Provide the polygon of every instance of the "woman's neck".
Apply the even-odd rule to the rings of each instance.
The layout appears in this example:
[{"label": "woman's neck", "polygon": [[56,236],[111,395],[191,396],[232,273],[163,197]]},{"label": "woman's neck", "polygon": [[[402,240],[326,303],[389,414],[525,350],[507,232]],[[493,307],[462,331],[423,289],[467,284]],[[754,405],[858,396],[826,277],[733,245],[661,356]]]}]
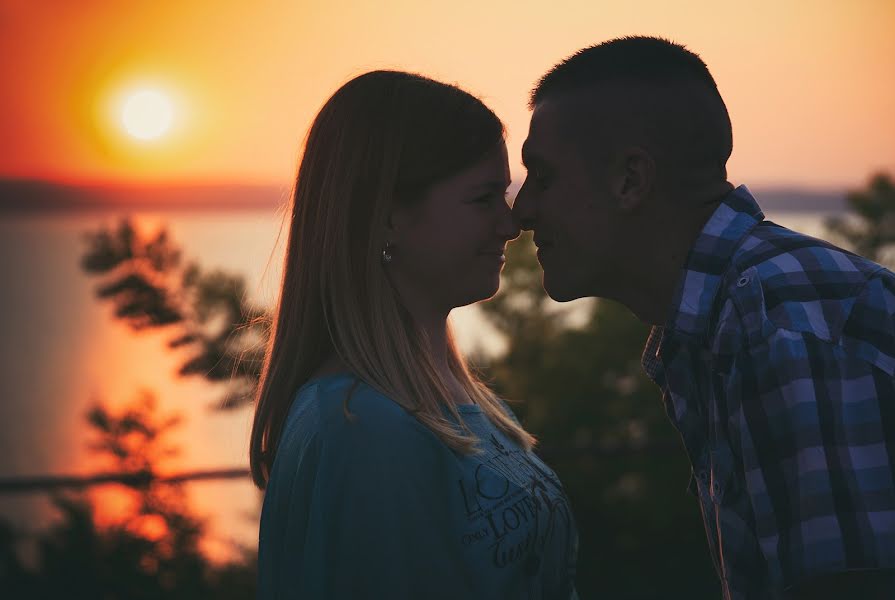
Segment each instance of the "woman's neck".
[{"label": "woman's neck", "polygon": [[[468,404],[472,403],[465,389],[457,379],[450,367],[448,347],[447,315],[440,315],[432,313],[427,314],[423,311],[411,311],[411,315],[419,325],[425,334],[429,345],[434,366],[446,385],[454,401],[459,404]],[[316,378],[343,373],[351,372],[351,368],[336,355],[332,353],[315,372],[312,378]]]},{"label": "woman's neck", "polygon": [[415,321],[425,334],[427,339],[435,368],[447,387],[452,399],[458,404],[472,404],[473,401],[450,367],[448,336],[448,313],[433,310],[419,309],[414,310],[411,306],[410,311]]}]

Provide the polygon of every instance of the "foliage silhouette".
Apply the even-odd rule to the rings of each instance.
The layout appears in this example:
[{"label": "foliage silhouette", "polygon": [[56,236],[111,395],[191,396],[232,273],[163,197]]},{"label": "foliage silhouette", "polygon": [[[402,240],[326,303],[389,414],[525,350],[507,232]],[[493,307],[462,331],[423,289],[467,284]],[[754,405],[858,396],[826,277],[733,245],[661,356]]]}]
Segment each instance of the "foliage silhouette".
[{"label": "foliage silhouette", "polygon": [[113,303],[116,316],[135,330],[164,327],[177,330],[168,345],[172,348],[183,348],[191,353],[179,370],[182,376],[198,375],[212,382],[225,384],[226,390],[219,407],[234,408],[249,402],[260,373],[269,317],[266,312],[248,301],[243,277],[218,270],[207,272],[194,263],[183,263],[180,248],[170,240],[164,228],[152,235],[138,231],[130,220],[124,219],[116,229],[104,227],[85,236],[88,248],[80,263],[87,274],[105,277],[96,292],[99,298]]},{"label": "foliage silhouette", "polygon": [[[241,549],[241,560],[220,565],[210,562],[200,549],[200,541],[205,531],[204,523],[189,511],[181,486],[176,484],[135,484],[129,488],[134,500],[133,507],[105,524],[97,522],[97,514],[108,512],[83,494],[60,494],[52,497],[61,517],[51,529],[37,538],[35,566],[26,565],[15,550],[22,536],[10,522],[0,522],[0,581],[5,597],[42,599],[69,598],[143,599],[246,598],[255,594],[255,558],[252,551]],[[177,416],[158,416],[154,395],[143,391],[136,401],[116,413],[96,404],[90,411],[87,419],[93,434],[92,450],[113,469],[156,473],[177,450],[165,440],[180,421]]]},{"label": "foliage silhouette", "polygon": [[[528,233],[507,248],[508,258],[500,294],[481,306],[484,315],[509,341],[506,353],[495,358],[478,357],[476,361],[503,396],[520,401],[513,406],[528,428],[541,438],[543,453],[563,479],[578,519],[581,536],[579,587],[582,599],[600,592],[616,598],[654,598],[668,591],[689,598],[710,597],[717,592],[696,503],[685,491],[689,471],[676,434],[666,420],[656,388],[641,372],[638,359],[648,330],[620,306],[609,302],[586,302],[587,319],[582,327],[569,326],[569,311],[548,300],[541,287],[541,271]],[[196,266],[180,267],[180,251],[163,231],[150,239],[141,238],[127,222],[115,232],[107,230],[96,233],[83,265],[102,265],[92,273],[142,276],[142,281],[157,283],[155,298],[165,298],[164,313],[180,315],[173,325],[183,332],[171,345],[189,344],[198,352],[180,372],[205,376],[210,381],[220,381],[220,371],[202,371],[197,365],[213,365],[222,354],[193,333],[213,319],[227,336],[251,330],[258,348],[262,348],[266,317],[261,309],[246,308],[243,279],[220,272],[205,277]],[[239,353],[231,353],[226,359],[246,390],[257,382],[260,354],[238,365]],[[116,315],[138,327],[171,327],[156,315],[117,310]],[[158,301],[139,305],[128,289],[105,298],[150,312],[160,305]],[[203,292],[196,293],[196,280],[204,278]],[[644,568],[657,576],[642,578]]]},{"label": "foliage silhouette", "polygon": [[686,491],[690,470],[679,437],[666,417],[657,387],[644,375],[639,361],[649,329],[619,304],[605,300],[577,302],[578,326],[569,325],[570,310],[550,301],[544,292],[531,234],[527,232],[507,248],[507,261],[499,295],[482,305],[485,316],[510,342],[506,353],[494,359],[485,369],[501,396],[520,401],[513,406],[527,427],[538,435],[546,459],[565,484],[580,531],[578,588],[581,598],[709,598],[717,596],[719,587],[708,554],[697,502]]},{"label": "foliage silhouette", "polygon": [[857,253],[872,260],[892,265],[895,258],[892,251],[895,244],[895,184],[890,174],[878,173],[871,177],[867,188],[849,192],[846,198],[849,215],[845,217],[834,217],[827,220],[827,228],[836,236],[840,238]]},{"label": "foliage silhouette", "polygon": [[[542,290],[541,276],[530,234],[524,234],[507,248],[508,258],[499,295],[480,306],[484,315],[508,341],[507,351],[496,357],[477,356],[475,361],[502,396],[510,399],[526,427],[540,437],[542,452],[566,485],[581,533],[578,585],[581,598],[601,596],[622,599],[717,597],[718,584],[709,559],[697,502],[686,491],[690,471],[680,440],[667,419],[657,389],[642,372],[639,358],[649,329],[618,304],[607,301],[581,301],[572,309],[554,304]],[[138,233],[128,221],[114,230],[105,229],[90,235],[83,266],[87,272],[107,277],[97,294],[116,305],[115,315],[137,329],[169,327],[179,330],[169,346],[190,348],[193,353],[181,369],[182,375],[199,375],[213,382],[230,382],[225,407],[245,404],[259,376],[269,314],[246,301],[244,279],[220,271],[205,273],[196,264],[182,264],[181,252],[163,230],[151,238]],[[867,189],[847,196],[851,217],[830,219],[828,227],[862,254],[880,261],[895,242],[895,193],[891,177],[881,174],[873,177]],[[122,446],[106,428],[106,451],[117,454]],[[22,567],[3,558],[8,573],[21,573]],[[0,528],[0,541],[6,540],[13,530]],[[73,507],[71,524],[84,522]],[[238,569],[231,574],[239,582],[244,573]],[[569,324],[572,312],[576,315],[579,326]],[[97,426],[105,422],[99,414],[94,417]],[[181,524],[189,532],[191,520]]]}]

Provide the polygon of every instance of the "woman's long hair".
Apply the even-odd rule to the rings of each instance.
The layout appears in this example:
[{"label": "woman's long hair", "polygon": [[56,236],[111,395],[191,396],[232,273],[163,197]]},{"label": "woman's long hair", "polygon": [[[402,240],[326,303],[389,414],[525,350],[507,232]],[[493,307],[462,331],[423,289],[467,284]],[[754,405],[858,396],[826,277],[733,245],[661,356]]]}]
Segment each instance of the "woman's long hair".
[{"label": "woman's long hair", "polygon": [[[463,453],[474,452],[476,439],[463,424],[447,386],[437,370],[424,332],[414,323],[388,279],[381,259],[389,213],[396,207],[420,202],[429,186],[476,163],[501,143],[505,132],[498,117],[479,100],[456,87],[413,74],[377,70],[360,76],[341,87],[323,106],[309,131],[292,198],[292,210],[280,296],[272,323],[268,347],[258,389],[250,447],[251,472],[257,486],[265,488],[288,411],[297,391],[331,355],[336,356],[360,379],[397,402],[448,446]],[[536,441],[502,407],[495,395],[471,373],[448,332],[448,367],[476,403],[498,428],[528,449]],[[445,407],[457,422],[445,416]]]}]

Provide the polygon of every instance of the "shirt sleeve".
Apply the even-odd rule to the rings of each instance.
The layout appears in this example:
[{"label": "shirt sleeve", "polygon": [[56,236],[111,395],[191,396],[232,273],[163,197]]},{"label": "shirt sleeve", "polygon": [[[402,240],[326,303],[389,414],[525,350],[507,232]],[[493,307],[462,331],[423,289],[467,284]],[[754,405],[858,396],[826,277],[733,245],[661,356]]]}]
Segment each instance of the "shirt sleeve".
[{"label": "shirt sleeve", "polygon": [[[452,473],[452,454],[427,430],[408,416],[361,414],[357,418],[324,428],[326,433],[318,441],[318,461],[300,468],[314,468],[314,483],[310,492],[303,555],[296,589],[284,590],[283,597],[335,600],[374,598],[450,598],[473,597],[464,568],[458,536],[454,530],[449,486],[455,483]],[[295,479],[302,480],[306,476],[298,471]]]},{"label": "shirt sleeve", "polygon": [[889,355],[893,346],[892,295],[882,285],[870,285],[857,300],[839,339],[826,340],[813,333],[779,329],[742,352],[737,361],[736,389],[730,392],[740,398],[740,431],[746,489],[753,509],[757,537],[772,577],[789,587],[815,575],[858,569],[895,568],[895,388]]}]

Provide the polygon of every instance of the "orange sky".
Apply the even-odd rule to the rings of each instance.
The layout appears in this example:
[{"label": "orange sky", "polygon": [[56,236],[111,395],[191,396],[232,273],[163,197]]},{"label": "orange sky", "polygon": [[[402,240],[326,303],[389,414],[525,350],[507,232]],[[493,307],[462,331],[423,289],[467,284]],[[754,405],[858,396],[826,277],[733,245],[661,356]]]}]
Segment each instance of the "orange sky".
[{"label": "orange sky", "polygon": [[[456,83],[483,97],[507,123],[514,178],[522,173],[517,157],[529,123],[526,96],[532,84],[549,66],[581,47],[624,34],[660,34],[688,45],[709,63],[733,118],[735,147],[729,170],[734,183],[835,187],[861,185],[872,170],[895,170],[895,6],[891,0],[742,2],[596,1],[454,0],[451,4],[418,0],[237,1],[0,0],[0,72],[5,86],[0,101],[0,176],[35,177],[65,180],[232,181],[289,184],[302,139],[318,107],[338,85],[362,71],[383,67],[408,69]],[[142,86],[164,90],[173,100],[176,117],[170,133],[153,142],[139,142],[125,135],[119,121],[125,94]]]}]

